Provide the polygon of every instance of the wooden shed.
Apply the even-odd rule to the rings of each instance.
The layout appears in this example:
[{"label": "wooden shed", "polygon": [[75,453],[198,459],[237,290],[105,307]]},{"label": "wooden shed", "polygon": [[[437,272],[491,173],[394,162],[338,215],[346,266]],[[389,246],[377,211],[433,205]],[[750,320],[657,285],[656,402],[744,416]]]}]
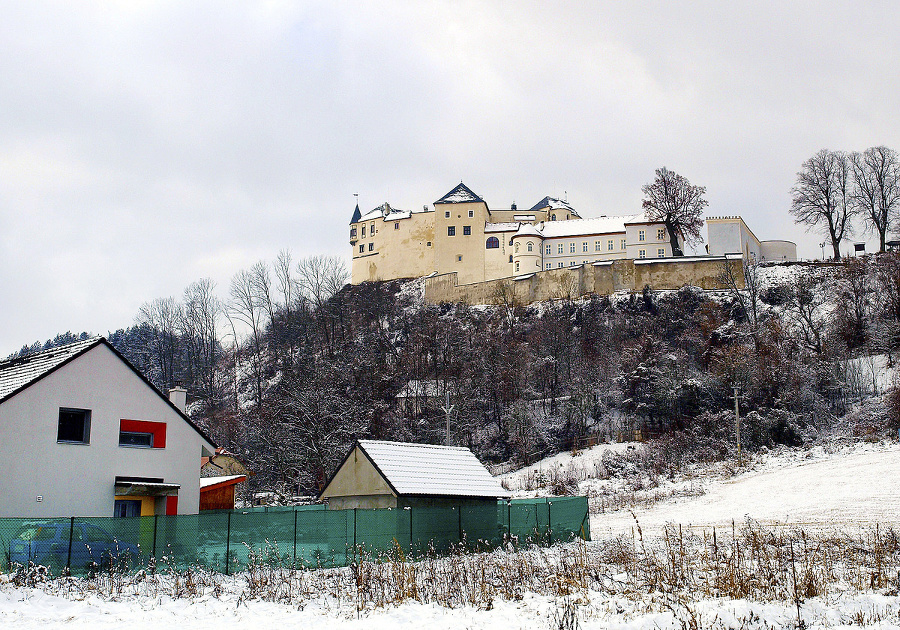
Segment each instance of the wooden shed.
[{"label": "wooden shed", "polygon": [[211,477],[205,477],[200,479],[200,511],[211,510],[230,510],[235,508],[235,486],[248,478],[244,475],[229,475],[231,476]]},{"label": "wooden shed", "polygon": [[327,500],[329,509],[418,507],[437,507],[450,505],[496,503],[498,498],[507,498],[509,494],[468,448],[369,440],[359,440],[349,451],[320,494],[318,500]]}]

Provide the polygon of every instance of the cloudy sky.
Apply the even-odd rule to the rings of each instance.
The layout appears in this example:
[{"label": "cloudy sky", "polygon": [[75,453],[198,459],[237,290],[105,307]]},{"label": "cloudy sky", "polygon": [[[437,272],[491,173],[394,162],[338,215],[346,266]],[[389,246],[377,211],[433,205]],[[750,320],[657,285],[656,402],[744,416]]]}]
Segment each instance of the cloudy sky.
[{"label": "cloudy sky", "polygon": [[68,330],[102,333],[131,325],[140,305],[157,297],[179,296],[191,281],[211,277],[225,298],[232,274],[287,247],[295,258],[319,253],[349,257],[348,226],[357,193],[363,211],[385,202],[405,210],[432,203],[462,180],[494,206],[529,206],[546,195],[566,197],[585,216],[634,213],[640,206],[640,188],[663,165],[708,188],[709,216],[741,214],[760,239],[784,238],[798,242],[800,256],[819,256],[821,237],[794,225],[788,213],[791,187],[801,163],[820,148],[860,150],[880,143],[900,150],[900,38],[896,37],[900,6],[894,3],[826,2],[425,2],[41,2],[0,3],[0,356]]}]

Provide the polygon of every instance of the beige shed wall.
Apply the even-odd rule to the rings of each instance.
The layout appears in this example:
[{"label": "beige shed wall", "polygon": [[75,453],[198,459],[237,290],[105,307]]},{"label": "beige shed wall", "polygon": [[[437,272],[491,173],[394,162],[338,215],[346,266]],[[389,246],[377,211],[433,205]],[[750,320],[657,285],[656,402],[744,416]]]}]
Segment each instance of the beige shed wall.
[{"label": "beige shed wall", "polygon": [[329,499],[329,509],[341,509],[387,507],[396,507],[396,497],[385,480],[357,445],[321,494],[321,499]]}]

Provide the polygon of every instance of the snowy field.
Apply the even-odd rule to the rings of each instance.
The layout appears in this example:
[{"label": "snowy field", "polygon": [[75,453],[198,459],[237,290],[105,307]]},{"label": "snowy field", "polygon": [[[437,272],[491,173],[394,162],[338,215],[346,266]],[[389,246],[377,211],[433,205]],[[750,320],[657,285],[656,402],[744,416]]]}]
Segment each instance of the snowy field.
[{"label": "snowy field", "polygon": [[[403,630],[502,628],[573,628],[564,619],[567,604],[571,606],[581,629],[653,630],[673,628],[796,628],[797,610],[792,601],[757,601],[708,596],[687,598],[682,594],[588,591],[564,598],[525,592],[520,600],[493,599],[488,606],[443,607],[432,603],[409,602],[400,605],[370,606],[358,614],[354,600],[312,593],[301,602],[278,603],[247,596],[248,574],[229,577],[215,576],[215,583],[188,597],[172,597],[179,586],[165,576],[157,586],[131,582],[127,587],[96,587],[84,580],[33,587],[13,586],[8,575],[0,575],[0,627],[21,629],[134,627],[187,630],[232,625],[254,628],[361,628]],[[900,445],[884,442],[777,451],[759,456],[732,476],[725,468],[710,467],[691,478],[667,480],[648,492],[663,491],[666,498],[633,510],[648,541],[659,535],[665,523],[678,523],[695,532],[714,526],[727,533],[733,519],[740,526],[748,516],[760,523],[782,529],[802,527],[808,531],[868,531],[877,523],[882,530],[897,528],[900,511]],[[896,583],[872,590],[839,583],[825,594],[802,599],[801,613],[806,628],[900,628],[900,599]],[[604,445],[577,455],[561,454],[505,477],[510,485],[568,470],[586,478],[595,473],[605,451],[620,452],[640,445]],[[593,550],[600,554],[617,535],[633,540],[635,520],[628,508],[592,514]],[[580,480],[581,489],[598,488],[613,481]],[[603,579],[612,584],[625,578],[612,574]],[[696,492],[677,493],[688,486]]]}]

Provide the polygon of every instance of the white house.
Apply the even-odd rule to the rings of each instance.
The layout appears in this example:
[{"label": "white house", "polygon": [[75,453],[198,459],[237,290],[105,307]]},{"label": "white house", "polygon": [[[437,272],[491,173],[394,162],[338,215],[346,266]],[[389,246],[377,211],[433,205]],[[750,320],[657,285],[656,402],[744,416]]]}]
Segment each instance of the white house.
[{"label": "white house", "polygon": [[119,516],[197,514],[200,500],[198,458],[215,454],[215,445],[184,413],[184,390],[172,390],[173,403],[162,394],[103,338],[93,338],[0,363],[0,517]]}]

